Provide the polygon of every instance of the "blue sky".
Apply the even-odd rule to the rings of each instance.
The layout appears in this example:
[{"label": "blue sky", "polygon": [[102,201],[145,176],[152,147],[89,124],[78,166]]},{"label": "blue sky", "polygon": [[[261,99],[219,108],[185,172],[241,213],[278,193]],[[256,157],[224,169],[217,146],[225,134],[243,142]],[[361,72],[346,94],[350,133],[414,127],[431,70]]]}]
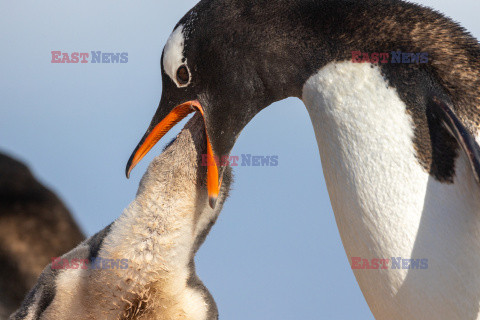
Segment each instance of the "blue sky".
[{"label": "blue sky", "polygon": [[[173,130],[137,167],[128,181],[124,175],[125,162],[145,130],[158,104],[161,94],[160,57],[163,46],[175,24],[196,2],[191,0],[163,1],[12,1],[0,0],[0,42],[2,46],[0,68],[0,149],[13,155],[28,163],[39,178],[62,197],[85,232],[90,236],[114,220],[134,197],[140,178],[151,159],[161,151],[162,146],[177,134],[181,126]],[[236,167],[233,192],[211,234],[197,256],[197,266],[199,274],[216,299],[222,319],[373,319],[355,280],[340,240],[325,185],[313,130],[305,108],[298,99],[287,99],[264,110],[248,125],[238,140],[232,154],[277,155],[280,160],[277,167]],[[432,6],[458,21],[478,38],[480,34],[480,25],[477,17],[480,7],[478,0],[422,0],[422,4]],[[67,52],[128,52],[128,64],[51,64],[52,50]]]}]

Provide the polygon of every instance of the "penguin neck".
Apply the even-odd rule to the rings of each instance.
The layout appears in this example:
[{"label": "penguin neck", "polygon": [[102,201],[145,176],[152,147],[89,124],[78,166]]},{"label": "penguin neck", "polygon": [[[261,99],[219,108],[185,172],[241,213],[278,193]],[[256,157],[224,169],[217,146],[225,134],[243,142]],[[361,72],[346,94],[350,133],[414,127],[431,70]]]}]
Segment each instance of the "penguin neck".
[{"label": "penguin neck", "polygon": [[192,272],[194,254],[200,243],[200,239],[208,230],[214,222],[221,208],[221,203],[213,210],[208,206],[205,182],[206,167],[201,166],[201,156],[206,146],[203,122],[200,115],[195,115],[172,144],[168,146],[162,154],[154,159],[142,179],[135,199],[114,224],[112,228],[112,235],[106,239],[105,254],[111,256],[122,259],[129,259],[130,264],[135,264],[135,270],[140,269],[137,285],[142,286],[150,282],[153,274],[161,274],[182,281],[189,277]]},{"label": "penguin neck", "polygon": [[[201,115],[196,114],[172,143],[163,152],[152,161],[142,179],[135,199],[112,225],[98,255],[101,259],[128,260],[128,268],[116,271],[109,270],[105,271],[100,270],[103,280],[94,279],[93,286],[103,286],[107,283],[112,285],[107,292],[103,287],[98,288],[98,299],[103,299],[106,305],[113,306],[110,312],[115,313],[119,305],[126,309],[124,319],[132,319],[138,308],[143,310],[142,318],[155,319],[186,319],[203,320],[216,313],[215,303],[206,289],[196,275],[194,261],[194,255],[216,220],[227,194],[230,183],[229,170],[223,182],[215,209],[211,209],[207,202],[206,169],[200,162],[206,148],[204,123]],[[110,309],[101,304],[103,311]]]}]

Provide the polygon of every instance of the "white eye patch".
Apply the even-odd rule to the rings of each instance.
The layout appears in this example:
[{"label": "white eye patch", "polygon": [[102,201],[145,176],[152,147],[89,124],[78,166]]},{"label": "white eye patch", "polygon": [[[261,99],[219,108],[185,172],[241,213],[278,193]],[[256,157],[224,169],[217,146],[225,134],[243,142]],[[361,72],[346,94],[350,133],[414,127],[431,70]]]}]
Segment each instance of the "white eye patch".
[{"label": "white eye patch", "polygon": [[183,33],[184,25],[179,25],[172,33],[167,41],[164,49],[163,66],[165,71],[178,87],[183,87],[188,86],[190,82],[183,84],[179,83],[177,76],[177,71],[181,65],[185,65],[188,70],[187,62],[183,54],[185,38]]}]

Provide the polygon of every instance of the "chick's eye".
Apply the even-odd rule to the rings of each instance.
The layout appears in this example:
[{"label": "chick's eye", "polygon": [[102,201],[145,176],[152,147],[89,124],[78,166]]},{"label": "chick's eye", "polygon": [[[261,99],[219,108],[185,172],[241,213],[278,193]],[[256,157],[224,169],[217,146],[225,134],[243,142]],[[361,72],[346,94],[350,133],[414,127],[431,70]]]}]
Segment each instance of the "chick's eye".
[{"label": "chick's eye", "polygon": [[184,85],[188,83],[190,79],[189,71],[185,65],[183,65],[179,67],[177,71],[177,81],[182,85]]}]

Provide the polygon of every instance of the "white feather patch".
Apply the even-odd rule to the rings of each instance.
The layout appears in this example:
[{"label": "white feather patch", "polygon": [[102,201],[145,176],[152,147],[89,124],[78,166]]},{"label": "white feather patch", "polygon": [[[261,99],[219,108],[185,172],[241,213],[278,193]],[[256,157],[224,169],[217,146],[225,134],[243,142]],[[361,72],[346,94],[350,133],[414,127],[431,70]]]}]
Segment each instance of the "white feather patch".
[{"label": "white feather patch", "polygon": [[414,133],[413,121],[404,104],[394,88],[388,86],[378,66],[348,62],[328,64],[306,82],[303,92],[303,100],[306,105],[313,123],[321,157],[324,174],[340,234],[349,260],[353,257],[387,259],[398,257],[409,259],[428,259],[428,268],[424,270],[407,269],[363,270],[354,270],[359,285],[376,319],[478,319],[480,292],[480,278],[478,271],[480,254],[480,191],[474,179],[465,154],[461,152],[455,164],[456,172],[453,184],[440,183],[428,174],[418,162],[412,140]]},{"label": "white feather patch", "polygon": [[187,84],[181,85],[177,80],[176,74],[178,69],[181,65],[185,64],[188,68],[186,60],[183,53],[184,49],[185,37],[183,33],[184,28],[183,25],[179,25],[173,32],[168,39],[164,49],[163,63],[164,69],[167,74],[174,82],[178,87],[183,87],[189,85]]}]

